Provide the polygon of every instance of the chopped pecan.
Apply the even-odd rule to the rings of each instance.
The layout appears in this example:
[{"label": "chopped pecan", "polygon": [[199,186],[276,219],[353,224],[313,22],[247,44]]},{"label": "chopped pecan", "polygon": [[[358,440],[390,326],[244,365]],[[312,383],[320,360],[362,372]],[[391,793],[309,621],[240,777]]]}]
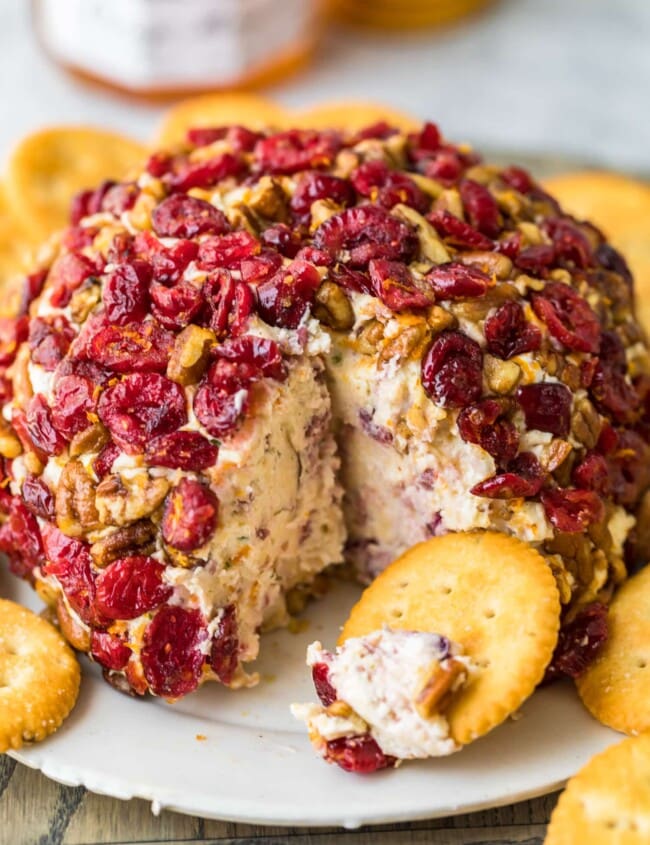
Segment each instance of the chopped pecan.
[{"label": "chopped pecan", "polygon": [[421,716],[426,719],[444,711],[449,704],[454,690],[466,680],[467,670],[464,664],[453,658],[446,660],[446,665],[436,663],[430,676],[416,699],[416,707]]},{"label": "chopped pecan", "polygon": [[571,431],[575,438],[588,449],[592,449],[596,445],[601,429],[601,420],[600,416],[590,401],[586,397],[582,397],[575,400],[571,417]]},{"label": "chopped pecan", "polygon": [[74,293],[69,304],[71,316],[75,322],[80,323],[84,322],[94,308],[99,302],[101,298],[101,286],[97,283],[88,281],[91,283],[86,283]]},{"label": "chopped pecan", "polygon": [[98,452],[110,439],[109,433],[102,423],[98,422],[91,425],[82,431],[73,436],[69,446],[69,450],[71,457],[76,457],[87,452]]},{"label": "chopped pecan", "polygon": [[379,345],[384,336],[384,326],[380,321],[373,319],[366,323],[361,330],[356,341],[358,350],[363,354],[369,355],[373,355],[377,353]]},{"label": "chopped pecan", "polygon": [[216,340],[214,333],[207,329],[194,325],[188,325],[175,339],[167,369],[167,376],[181,385],[186,385],[197,383],[203,375],[208,366],[211,347],[215,344]]},{"label": "chopped pecan", "polygon": [[89,630],[78,623],[70,614],[64,600],[60,597],[56,606],[56,613],[58,624],[63,635],[73,648],[83,652],[89,652],[91,641],[91,635]]},{"label": "chopped pecan", "polygon": [[314,316],[326,325],[335,330],[346,331],[354,325],[354,313],[348,298],[342,288],[334,282],[326,281],[321,284],[316,294],[316,303],[314,307]]},{"label": "chopped pecan", "polygon": [[566,441],[555,437],[544,451],[541,460],[542,466],[549,472],[553,472],[560,467],[572,451],[571,445]]},{"label": "chopped pecan", "polygon": [[55,497],[55,508],[57,525],[64,534],[74,537],[79,537],[101,526],[97,509],[95,505],[93,483],[88,473],[81,462],[77,460],[73,460],[66,464],[59,479]]},{"label": "chopped pecan", "polygon": [[429,336],[429,332],[427,324],[423,319],[401,328],[398,334],[388,339],[383,343],[379,357],[380,361],[387,361],[395,358],[400,361],[412,356],[422,355]]},{"label": "chopped pecan", "polygon": [[118,529],[92,544],[90,551],[96,565],[104,567],[114,560],[129,553],[138,554],[149,554],[153,549],[153,542],[156,532],[156,526],[149,520],[143,520]]},{"label": "chopped pecan", "polygon": [[150,516],[162,503],[169,489],[169,482],[163,477],[153,478],[143,471],[128,478],[117,475],[110,475],[103,479],[97,487],[95,500],[101,522],[106,525],[124,526]]},{"label": "chopped pecan", "polygon": [[446,329],[455,328],[457,324],[457,318],[444,308],[438,305],[431,306],[427,313],[427,322],[435,335]]},{"label": "chopped pecan", "polygon": [[252,190],[246,205],[253,210],[256,214],[268,220],[284,222],[288,219],[288,210],[287,197],[280,183],[275,179],[269,176],[263,176]]},{"label": "chopped pecan", "polygon": [[[513,267],[512,261],[506,256],[495,252],[481,251],[460,252],[455,259],[463,264],[474,267],[499,280],[504,280],[508,279],[512,271]],[[518,294],[515,289],[512,299]]]},{"label": "chopped pecan", "polygon": [[320,199],[314,201],[311,206],[310,232],[313,234],[320,225],[333,216],[343,211],[344,207],[329,199]]},{"label": "chopped pecan", "polygon": [[28,344],[23,344],[19,349],[14,362],[9,371],[12,377],[13,391],[13,397],[16,407],[26,408],[33,394],[32,386],[29,371],[29,365],[31,352]]},{"label": "chopped pecan", "polygon": [[414,209],[400,203],[394,206],[391,212],[394,216],[416,228],[419,242],[419,250],[422,257],[433,264],[440,264],[450,261],[450,255],[442,241],[433,227],[425,218]]},{"label": "chopped pecan", "polygon": [[498,394],[502,395],[510,393],[516,386],[521,376],[521,369],[516,362],[509,360],[502,360],[487,354],[484,357],[484,374],[490,390]]}]

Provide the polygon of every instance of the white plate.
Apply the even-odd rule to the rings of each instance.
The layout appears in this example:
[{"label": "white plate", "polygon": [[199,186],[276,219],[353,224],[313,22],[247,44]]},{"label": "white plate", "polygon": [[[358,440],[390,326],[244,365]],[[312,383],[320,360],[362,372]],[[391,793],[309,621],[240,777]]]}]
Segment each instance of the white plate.
[{"label": "white plate", "polygon": [[[308,608],[309,626],[301,635],[281,632],[265,635],[258,668],[264,680],[256,689],[232,692],[212,684],[173,706],[155,699],[136,700],[120,694],[104,683],[95,665],[83,660],[84,677],[78,705],[60,731],[43,743],[10,754],[55,780],[119,798],[141,797],[152,801],[155,813],[161,806],[194,815],[260,824],[289,825],[341,825],[351,828],[364,824],[401,821],[455,814],[525,799],[557,788],[593,755],[621,737],[596,723],[585,711],[571,685],[558,685],[538,691],[523,709],[521,715],[452,757],[407,764],[398,769],[367,776],[350,775],[315,758],[303,727],[288,712],[289,702],[314,700],[313,688],[304,665],[305,646],[316,637],[333,647],[339,626],[359,591],[349,585],[340,585],[326,599]],[[36,609],[40,603],[28,587],[5,574],[2,592]]]}]

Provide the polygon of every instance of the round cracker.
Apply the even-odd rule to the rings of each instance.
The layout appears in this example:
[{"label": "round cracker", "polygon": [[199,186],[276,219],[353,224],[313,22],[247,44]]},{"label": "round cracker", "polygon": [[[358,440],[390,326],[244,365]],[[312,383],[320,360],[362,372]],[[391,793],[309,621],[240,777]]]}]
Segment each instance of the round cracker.
[{"label": "round cracker", "polygon": [[121,179],[132,170],[143,166],[147,153],[142,145],[133,140],[114,133],[86,127],[62,126],[41,130],[24,138],[13,151],[10,158],[6,178],[7,198],[13,213],[34,241],[40,240],[67,224],[71,199],[79,190],[96,187],[103,179]]},{"label": "round cracker", "polygon": [[229,93],[225,92],[203,95],[181,101],[167,112],[155,140],[157,145],[172,146],[185,142],[188,129],[198,127],[214,127],[232,125],[242,125],[255,129],[261,129],[267,127],[282,127],[291,122],[288,112],[272,101],[250,93]]},{"label": "round cracker", "polygon": [[452,737],[463,745],[486,733],[516,711],[541,680],[555,648],[559,628],[560,602],[555,580],[548,565],[540,554],[522,541],[497,532],[449,533],[416,545],[389,566],[365,591],[343,627],[339,642],[377,630],[385,624],[395,628],[436,632],[458,643],[480,668],[473,679],[456,695],[446,712]]},{"label": "round cracker", "polygon": [[23,289],[22,276],[27,270],[31,263],[33,249],[26,239],[24,233],[11,213],[7,203],[4,186],[0,183],[0,316],[15,316],[23,302]]},{"label": "round cracker", "polygon": [[306,110],[297,112],[294,116],[294,121],[297,126],[317,129],[338,128],[354,132],[376,123],[384,121],[406,132],[415,131],[421,128],[421,121],[406,113],[378,104],[364,102],[337,102],[328,103]]},{"label": "round cracker", "polygon": [[568,783],[553,812],[544,845],[577,845],[582,842],[591,845],[641,845],[650,841],[650,735],[645,735],[624,740],[592,758]]},{"label": "round cracker", "polygon": [[58,729],[76,703],[80,682],[80,670],[76,657],[59,632],[47,621],[9,600],[0,599],[0,752],[21,747],[24,741],[41,740]]},{"label": "round cracker", "polygon": [[594,717],[604,724],[625,733],[639,733],[650,729],[650,567],[646,567],[623,584],[611,602],[608,615],[609,636],[598,657],[576,681],[578,692],[584,704]]}]

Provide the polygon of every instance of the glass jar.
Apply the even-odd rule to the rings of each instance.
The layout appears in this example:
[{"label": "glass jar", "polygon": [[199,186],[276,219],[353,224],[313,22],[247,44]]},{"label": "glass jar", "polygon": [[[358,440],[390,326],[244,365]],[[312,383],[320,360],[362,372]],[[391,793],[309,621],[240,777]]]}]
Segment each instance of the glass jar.
[{"label": "glass jar", "polygon": [[319,0],[32,0],[36,33],[49,56],[67,69],[87,79],[104,83],[118,90],[141,95],[170,95],[266,83],[299,66],[311,53],[318,28]]}]

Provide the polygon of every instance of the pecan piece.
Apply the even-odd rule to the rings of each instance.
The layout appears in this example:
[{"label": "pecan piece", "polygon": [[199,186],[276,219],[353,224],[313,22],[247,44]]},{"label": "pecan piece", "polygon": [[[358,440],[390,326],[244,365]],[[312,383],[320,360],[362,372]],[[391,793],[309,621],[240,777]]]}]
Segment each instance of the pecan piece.
[{"label": "pecan piece", "polygon": [[176,338],[172,349],[167,369],[167,377],[182,385],[187,385],[196,383],[200,380],[208,366],[211,348],[216,342],[216,337],[212,331],[195,325],[188,325]]},{"label": "pecan piece", "polygon": [[10,459],[18,457],[22,452],[22,446],[20,441],[10,424],[2,418],[0,418],[0,456]]},{"label": "pecan piece", "polygon": [[107,444],[110,438],[109,433],[102,423],[98,422],[91,425],[82,431],[74,435],[69,446],[69,450],[71,457],[76,457],[87,452],[99,452],[103,446]]},{"label": "pecan piece", "polygon": [[450,658],[445,666],[435,663],[432,673],[416,699],[416,707],[421,716],[426,719],[444,711],[449,704],[453,692],[467,679],[467,671],[465,665],[460,661]]},{"label": "pecan piece", "polygon": [[91,544],[90,551],[96,566],[104,567],[117,558],[133,554],[149,554],[153,549],[153,542],[156,532],[156,526],[150,520],[143,520],[118,529],[107,536]]},{"label": "pecan piece", "polygon": [[314,307],[314,316],[321,322],[335,330],[342,331],[350,330],[354,323],[354,313],[348,298],[342,288],[334,282],[326,281],[321,284],[316,294],[316,303]]},{"label": "pecan piece", "polygon": [[392,215],[412,226],[416,229],[419,243],[419,250],[421,257],[434,264],[442,264],[451,260],[449,252],[433,227],[425,218],[414,209],[398,202],[391,210]]},{"label": "pecan piece", "polygon": [[505,361],[489,355],[484,355],[484,374],[489,387],[493,392],[501,395],[510,393],[516,386],[521,376],[521,369],[518,364],[513,361],[507,360]]},{"label": "pecan piece", "polygon": [[370,355],[376,354],[379,344],[384,336],[384,327],[380,321],[372,319],[363,326],[357,338],[357,350],[363,354]]},{"label": "pecan piece", "polygon": [[151,515],[162,503],[169,489],[169,482],[163,477],[153,478],[143,471],[128,478],[117,475],[110,475],[103,479],[97,487],[95,500],[101,521],[105,525],[125,526]]},{"label": "pecan piece", "polygon": [[379,357],[381,361],[387,361],[395,358],[400,361],[407,358],[423,354],[425,345],[428,341],[429,337],[429,332],[428,327],[425,321],[421,320],[405,327],[397,335],[386,340],[382,347]]},{"label": "pecan piece", "polygon": [[56,521],[59,528],[64,534],[74,537],[79,537],[101,526],[97,509],[95,505],[93,484],[89,475],[81,462],[76,459],[66,464],[61,474],[56,491],[55,502]]},{"label": "pecan piece", "polygon": [[601,420],[600,416],[590,401],[587,398],[583,397],[575,400],[573,411],[571,417],[571,432],[578,441],[588,449],[594,448],[598,440],[601,428]]},{"label": "pecan piece", "polygon": [[91,635],[89,630],[81,625],[70,614],[64,600],[60,597],[56,606],[56,615],[59,627],[63,635],[73,648],[86,653],[90,649],[91,641]]}]

